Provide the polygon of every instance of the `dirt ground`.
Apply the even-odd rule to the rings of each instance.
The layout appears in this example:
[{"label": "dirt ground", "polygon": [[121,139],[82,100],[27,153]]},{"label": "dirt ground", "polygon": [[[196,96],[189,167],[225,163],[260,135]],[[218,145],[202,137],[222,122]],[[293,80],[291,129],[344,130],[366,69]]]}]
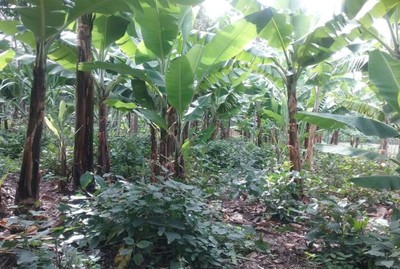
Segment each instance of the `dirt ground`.
[{"label": "dirt ground", "polygon": [[[244,257],[238,257],[238,265],[236,269],[294,269],[313,268],[307,262],[304,252],[307,248],[305,236],[306,232],[306,228],[297,224],[283,224],[279,222],[270,220],[267,221],[263,219],[263,215],[266,209],[259,205],[250,205],[242,201],[223,201],[221,209],[224,216],[224,220],[236,225],[250,225],[263,235],[264,242],[268,244],[268,249],[265,253],[253,252]],[[60,201],[64,196],[59,190],[57,181],[52,180],[50,181],[42,181],[40,187],[41,193],[40,197],[41,205],[41,209],[44,213],[46,218],[52,222],[55,227],[58,223],[60,213],[57,208]],[[18,178],[18,174],[10,174],[2,185],[1,192],[2,201],[0,227],[0,240],[4,240],[11,234],[8,230],[1,226],[1,223],[6,223],[6,219],[14,214],[14,201]],[[10,253],[0,252],[0,268],[15,269],[16,258]]]}]

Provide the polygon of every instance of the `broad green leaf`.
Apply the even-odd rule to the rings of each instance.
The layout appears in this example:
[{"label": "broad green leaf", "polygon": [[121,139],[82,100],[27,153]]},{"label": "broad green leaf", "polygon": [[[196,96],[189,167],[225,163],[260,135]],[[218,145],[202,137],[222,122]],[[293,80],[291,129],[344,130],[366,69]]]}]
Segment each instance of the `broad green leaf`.
[{"label": "broad green leaf", "polygon": [[147,248],[153,244],[151,241],[143,240],[139,242],[136,244],[136,248],[137,247],[141,249],[143,249]]},{"label": "broad green leaf", "polygon": [[146,47],[143,41],[142,41],[138,44],[137,49],[135,55],[135,62],[136,64],[140,64],[156,60],[157,59],[156,55],[155,55],[147,48]]},{"label": "broad green leaf", "polygon": [[137,47],[130,36],[126,33],[123,37],[116,41],[116,45],[120,48],[123,53],[130,58],[134,57],[135,53],[136,53]]},{"label": "broad green leaf", "polygon": [[196,72],[197,75],[204,77],[208,72],[211,66],[230,59],[240,53],[244,49],[246,45],[250,43],[265,26],[269,22],[273,15],[272,9],[268,8],[253,14],[249,15],[238,21],[226,27],[217,33],[210,43],[205,46],[203,55],[200,66]]},{"label": "broad green leaf", "polygon": [[138,109],[139,115],[148,120],[156,125],[160,128],[167,130],[168,128],[166,121],[155,112],[151,110],[142,109]]},{"label": "broad green leaf", "polygon": [[124,111],[130,111],[137,108],[137,105],[133,103],[127,103],[117,99],[108,99],[104,102],[108,105],[119,110]]},{"label": "broad green leaf", "polygon": [[84,189],[86,189],[93,180],[94,178],[93,174],[89,172],[87,172],[83,174],[80,178],[80,187]]},{"label": "broad green leaf", "polygon": [[21,21],[23,22],[24,26],[34,33],[37,38],[44,40],[60,32],[64,25],[66,20],[66,7],[62,0],[31,0],[27,2],[33,5],[29,7],[24,7],[18,8],[18,12],[20,13],[21,17]]},{"label": "broad green leaf", "polygon": [[67,24],[71,23],[81,16],[85,14],[95,13],[106,14],[112,14],[123,11],[130,12],[132,9],[133,4],[131,4],[129,0],[83,0],[79,1],[74,1],[74,6],[69,13]]},{"label": "broad green leaf", "polygon": [[39,258],[37,254],[35,252],[27,250],[22,249],[18,249],[16,250],[17,258],[17,264],[20,265],[26,265],[33,264],[39,260]]},{"label": "broad green leaf", "polygon": [[204,50],[204,46],[200,45],[195,45],[190,49],[186,55],[187,58],[191,66],[191,68],[193,71],[197,70],[198,67],[201,61]]},{"label": "broad green leaf", "polygon": [[248,15],[254,13],[258,11],[262,8],[261,4],[258,1],[254,0],[233,0],[232,2],[231,0],[231,5],[240,12],[244,15]]},{"label": "broad green leaf", "polygon": [[180,234],[173,232],[165,232],[164,234],[166,235],[168,244],[172,243],[174,240],[178,240],[182,238]]},{"label": "broad green leaf", "polygon": [[392,267],[395,263],[395,260],[379,260],[377,263],[377,265],[385,266],[387,268],[394,268]]},{"label": "broad green leaf", "polygon": [[158,75],[151,71],[135,68],[132,67],[123,63],[119,63],[99,62],[97,61],[93,63],[80,63],[78,66],[78,70],[85,71],[89,71],[97,69],[111,70],[120,74],[124,75],[128,75],[134,78],[135,77],[148,82],[151,84],[162,87],[165,87],[165,82],[163,77]]},{"label": "broad green leaf", "polygon": [[13,50],[7,50],[7,51],[0,53],[0,70],[1,70],[7,66],[13,59],[15,55],[15,51]]},{"label": "broad green leaf", "polygon": [[386,53],[382,52],[378,50],[375,50],[369,53],[369,60],[368,67],[369,77],[372,83],[374,83],[378,90],[378,94],[397,112],[400,112],[399,100],[400,96],[400,61],[392,57]]},{"label": "broad green leaf", "polygon": [[203,0],[170,0],[170,2],[174,4],[187,5],[196,5],[200,4],[205,1]]},{"label": "broad green leaf", "polygon": [[198,120],[200,120],[203,116],[205,111],[211,103],[212,101],[212,97],[211,93],[206,95],[200,96],[197,100],[192,103],[192,105],[186,113],[184,117],[184,121],[187,122]]},{"label": "broad green leaf", "polygon": [[166,74],[166,85],[167,99],[170,104],[176,109],[178,113],[182,116],[184,112],[188,107],[192,100],[194,93],[194,78],[190,63],[186,57],[182,56],[172,61]]},{"label": "broad green leaf", "polygon": [[385,111],[383,111],[368,103],[361,101],[353,100],[352,98],[348,98],[348,96],[344,96],[346,97],[341,97],[335,98],[335,102],[339,105],[344,107],[349,110],[352,111],[356,112],[368,117],[375,119],[379,121],[385,121],[386,116],[384,112]]},{"label": "broad green leaf", "polygon": [[355,18],[363,27],[368,28],[374,25],[374,19],[383,17],[394,7],[399,4],[398,0],[384,0],[382,1],[368,1],[363,5],[361,9],[357,14]]},{"label": "broad green leaf", "polygon": [[343,115],[324,113],[299,112],[295,115],[296,119],[305,121],[318,126],[325,129],[335,129],[342,128],[346,126],[354,127],[364,134],[370,136],[377,136],[381,138],[398,137],[400,134],[396,129],[384,123],[371,119],[357,116]]},{"label": "broad green leaf", "polygon": [[0,31],[7,35],[12,36],[13,36],[19,32],[19,29],[16,27],[19,25],[21,25],[21,23],[20,21],[6,20],[1,20],[0,23]]},{"label": "broad green leaf", "polygon": [[63,43],[57,43],[54,47],[54,49],[49,52],[49,58],[56,62],[68,70],[74,71],[76,70],[77,54],[77,50],[76,46],[73,46],[69,44]]},{"label": "broad green leaf", "polygon": [[351,19],[355,18],[358,13],[361,9],[363,5],[368,1],[366,0],[345,0],[343,4],[343,10],[347,16]]},{"label": "broad green leaf", "polygon": [[134,79],[131,81],[132,89],[132,94],[135,99],[136,102],[143,107],[148,109],[153,110],[155,106],[153,100],[148,91],[147,86],[145,81],[138,79]]},{"label": "broad green leaf", "polygon": [[273,111],[269,110],[263,110],[263,114],[269,118],[280,124],[283,123],[284,123],[284,119],[283,119],[282,115],[279,114]]},{"label": "broad green leaf", "polygon": [[340,15],[329,21],[323,26],[318,27],[312,32],[307,35],[304,39],[300,40],[295,44],[296,56],[295,61],[299,63],[303,67],[312,65],[317,64],[329,58],[335,53],[349,44],[348,37],[346,33],[342,33],[342,30],[346,22],[345,18],[341,15]]},{"label": "broad green leaf", "polygon": [[135,19],[140,25],[144,43],[147,48],[155,54],[159,59],[165,60],[172,48],[174,41],[178,35],[179,27],[179,20],[180,10],[178,6],[172,5],[168,8],[162,7],[157,0],[149,0],[154,5],[152,6],[147,2],[142,4],[142,10],[138,10],[135,14]]},{"label": "broad green leaf", "polygon": [[341,145],[316,144],[315,147],[317,150],[326,153],[337,154],[352,157],[364,157],[370,160],[385,160],[388,158],[383,155],[376,152],[374,152],[362,149],[349,147]]},{"label": "broad green leaf", "polygon": [[61,124],[64,120],[64,117],[67,110],[67,106],[65,101],[63,100],[61,100],[59,106],[59,108],[58,119]]},{"label": "broad green leaf", "polygon": [[19,41],[28,45],[32,48],[35,48],[36,44],[36,39],[34,34],[30,31],[24,31],[23,33],[17,34],[15,38]]},{"label": "broad green leaf", "polygon": [[55,122],[48,117],[45,117],[44,119],[47,126],[59,140],[61,137],[60,133],[57,127],[56,126]]},{"label": "broad green leaf", "polygon": [[309,34],[313,29],[315,25],[316,18],[312,16],[304,14],[305,13],[298,13],[300,14],[293,15],[292,18],[291,25],[293,25],[294,32],[294,36],[295,40],[299,40],[303,38]]},{"label": "broad green leaf", "polygon": [[96,15],[94,22],[92,33],[92,42],[95,47],[103,51],[112,44],[119,39],[123,37],[126,31],[129,21],[128,21],[121,17],[112,15],[111,16],[103,15]]},{"label": "broad green leaf", "polygon": [[292,41],[293,26],[287,22],[287,16],[283,14],[274,13],[270,21],[267,25],[261,32],[259,35],[262,39],[263,38],[268,41],[268,45],[274,48],[286,49]]},{"label": "broad green leaf", "polygon": [[391,176],[387,175],[389,176],[375,176],[359,177],[350,179],[350,181],[357,185],[365,188],[369,188],[379,190],[391,190],[393,191],[400,190],[400,176]]},{"label": "broad green leaf", "polygon": [[132,259],[133,259],[134,263],[138,266],[139,266],[143,263],[144,259],[143,255],[139,253],[138,253],[134,255]]}]

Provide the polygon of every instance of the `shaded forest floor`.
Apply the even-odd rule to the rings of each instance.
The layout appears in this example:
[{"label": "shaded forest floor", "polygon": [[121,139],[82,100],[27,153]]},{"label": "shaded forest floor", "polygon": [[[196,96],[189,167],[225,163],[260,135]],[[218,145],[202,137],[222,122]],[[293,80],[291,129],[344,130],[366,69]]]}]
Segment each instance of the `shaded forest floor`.
[{"label": "shaded forest floor", "polygon": [[[307,231],[306,227],[292,223],[287,225],[277,221],[263,219],[266,208],[260,205],[250,204],[241,200],[229,201],[222,201],[221,210],[225,221],[237,225],[253,226],[263,237],[268,246],[268,250],[266,253],[252,252],[244,257],[238,257],[238,269],[269,268],[273,269],[294,268],[310,268],[303,251],[307,249],[305,235]],[[9,221],[14,215],[14,201],[18,178],[18,174],[9,174],[2,186],[1,192],[2,198],[2,218],[0,221],[0,241],[14,240],[21,232],[25,232],[30,236],[34,236],[44,228],[42,227],[29,227],[28,230],[23,231],[14,226],[8,226]],[[60,213],[58,209],[59,202],[66,198],[65,193],[60,192],[57,180],[50,181],[42,180],[40,187],[41,191],[40,199],[41,203],[40,211],[40,218],[46,220],[46,228],[54,228],[60,225]],[[0,268],[18,268],[16,262],[16,257],[10,252],[0,253]]]},{"label": "shaded forest floor", "polygon": [[[238,265],[234,268],[241,269],[258,269],[262,268],[281,269],[323,268],[310,263],[306,254],[311,251],[307,243],[306,236],[310,228],[302,224],[290,222],[279,221],[264,217],[269,209],[258,203],[251,203],[240,199],[238,200],[229,200],[219,201],[220,205],[217,208],[222,214],[224,222],[240,226],[253,227],[263,239],[267,246],[267,250],[262,252],[254,251],[244,256],[238,255],[237,260]],[[69,200],[65,193],[59,191],[58,181],[53,180],[45,180],[41,182],[41,194],[40,198],[41,204],[40,210],[33,215],[33,218],[41,220],[41,225],[32,225],[24,226],[18,221],[11,221],[15,218],[14,209],[14,201],[18,178],[18,174],[9,174],[2,186],[2,218],[0,221],[0,241],[14,241],[25,237],[34,238],[47,229],[52,228],[56,228],[62,225],[61,214],[58,208],[60,202]],[[17,258],[14,252],[6,251],[1,251],[0,256],[0,268],[8,268],[6,269],[18,268],[17,263]],[[390,218],[390,209],[381,205],[370,207],[369,213],[370,219]],[[108,252],[102,258],[107,266],[101,268],[117,268],[117,266],[112,266],[115,253]]]}]

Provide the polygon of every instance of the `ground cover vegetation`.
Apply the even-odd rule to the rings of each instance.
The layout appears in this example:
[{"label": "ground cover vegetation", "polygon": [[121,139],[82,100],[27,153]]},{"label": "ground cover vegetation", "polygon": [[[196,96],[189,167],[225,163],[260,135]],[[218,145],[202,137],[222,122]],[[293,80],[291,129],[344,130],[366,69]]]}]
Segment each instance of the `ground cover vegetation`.
[{"label": "ground cover vegetation", "polygon": [[399,36],[400,4],[393,0],[344,0],[342,11],[323,23],[304,9],[304,1],[277,1],[269,7],[255,0],[231,0],[226,14],[215,21],[208,18],[200,0],[73,0],[26,0],[22,1],[1,1],[0,19],[0,268],[372,268],[400,268],[399,147],[400,40]]}]

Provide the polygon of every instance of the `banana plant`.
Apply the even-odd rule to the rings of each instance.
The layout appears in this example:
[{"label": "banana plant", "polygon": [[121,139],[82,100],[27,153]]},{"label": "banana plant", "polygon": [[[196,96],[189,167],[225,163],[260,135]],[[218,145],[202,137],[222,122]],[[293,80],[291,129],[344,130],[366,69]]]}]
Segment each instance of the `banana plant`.
[{"label": "banana plant", "polygon": [[[394,120],[400,112],[400,101],[399,103],[400,85],[399,76],[400,72],[399,49],[400,40],[397,34],[399,19],[399,11],[400,5],[398,1],[366,1],[345,1],[345,10],[349,18],[353,19],[361,33],[361,38],[371,41],[375,41],[380,44],[382,49],[376,49],[369,52],[368,67],[368,75],[373,88],[376,88],[375,95],[386,102],[394,114]],[[313,122],[324,128],[337,128],[340,126],[350,126],[355,128],[367,135],[377,136],[381,138],[400,137],[399,129],[393,128],[394,122],[390,125],[384,123],[373,119],[356,116],[352,116],[325,114],[298,113],[298,118],[309,122]],[[386,176],[381,176],[361,177],[350,179],[356,184],[360,186],[382,190],[382,189],[395,190],[399,189],[400,176],[396,175],[390,175]],[[365,156],[371,159],[385,158],[378,154],[366,151],[354,149],[342,148],[339,152],[351,156]],[[383,18],[387,23],[390,35],[390,42],[386,41],[385,37],[381,35],[372,22],[379,18]],[[325,152],[338,152],[337,148],[318,145]],[[394,159],[389,159],[400,166],[399,156]],[[396,169],[398,173],[400,170]]]},{"label": "banana plant", "polygon": [[46,72],[47,60],[50,47],[64,29],[65,29],[81,15],[93,12],[106,13],[122,10],[130,10],[130,6],[128,1],[92,0],[87,1],[79,0],[72,2],[65,2],[61,0],[27,0],[27,6],[16,8],[20,15],[21,21],[27,31],[19,34],[18,22],[11,23],[3,21],[0,22],[1,27],[13,33],[16,31],[19,35],[20,39],[30,43],[31,47],[35,48],[35,60],[33,70],[33,79],[30,104],[30,109],[28,125],[19,181],[15,199],[16,203],[30,205],[34,205],[39,197],[39,189],[40,175],[39,171],[40,153],[40,145],[43,127],[45,102],[46,84]]},{"label": "banana plant", "polygon": [[[271,18],[272,14],[269,8],[247,16],[216,33],[209,43],[203,44],[197,44],[191,43],[190,32],[193,22],[193,14],[190,6],[191,2],[179,2],[180,5],[166,5],[161,1],[152,0],[141,4],[140,8],[136,10],[134,19],[140,31],[134,59],[136,66],[123,63],[114,64],[101,62],[81,65],[81,70],[88,70],[98,68],[108,69],[144,81],[147,91],[151,92],[158,100],[152,115],[157,114],[165,124],[166,129],[161,128],[161,137],[159,145],[159,159],[160,165],[173,168],[177,177],[182,177],[184,173],[183,160],[180,152],[182,143],[183,118],[195,96],[200,93],[200,86],[215,72],[219,70],[229,60],[241,52],[249,42],[253,40]],[[154,24],[163,26],[154,28]],[[171,156],[174,160],[170,161]]]},{"label": "banana plant", "polygon": [[[301,171],[302,165],[301,161],[299,131],[297,119],[295,118],[298,108],[298,88],[300,82],[303,81],[308,69],[327,59],[349,44],[349,40],[352,35],[347,32],[354,33],[351,28],[345,29],[346,21],[344,17],[340,15],[333,18],[320,27],[316,23],[316,18],[309,16],[298,10],[298,6],[296,1],[286,1],[287,5],[285,11],[274,11],[271,19],[260,34],[261,38],[267,41],[268,46],[264,46],[263,50],[257,50],[249,51],[250,56],[253,55],[255,59],[251,66],[255,72],[267,73],[271,76],[278,74],[279,78],[272,81],[281,85],[285,88],[287,101],[286,105],[288,112],[288,139],[287,144],[289,152],[289,158],[292,165],[291,169],[294,171]],[[301,179],[297,179],[299,194],[301,196],[302,183]]]},{"label": "banana plant", "polygon": [[44,119],[47,126],[54,135],[58,141],[59,158],[60,166],[59,172],[62,177],[67,177],[67,153],[66,155],[67,138],[71,133],[70,125],[68,121],[71,117],[74,107],[68,104],[62,99],[59,104],[58,113],[51,113],[47,115]]}]

